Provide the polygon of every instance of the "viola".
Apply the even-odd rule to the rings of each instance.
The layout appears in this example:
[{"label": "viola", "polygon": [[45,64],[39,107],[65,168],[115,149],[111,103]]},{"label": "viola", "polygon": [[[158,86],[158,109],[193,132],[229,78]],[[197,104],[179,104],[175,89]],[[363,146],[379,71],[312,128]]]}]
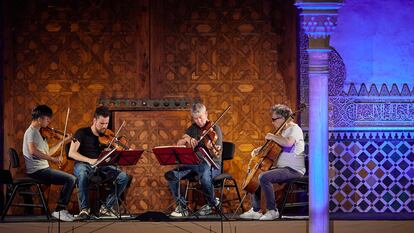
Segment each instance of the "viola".
[{"label": "viola", "polygon": [[216,158],[217,157],[218,157],[220,153],[220,148],[217,147],[216,144],[218,137],[217,133],[215,132],[213,128],[213,124],[211,121],[207,121],[205,125],[201,128],[202,132],[206,133],[205,134],[205,137],[202,138],[203,141],[206,146],[211,142],[212,148],[209,148]]},{"label": "viola", "polygon": [[123,150],[129,150],[129,147],[125,144],[127,144],[127,141],[125,136],[115,137],[115,133],[111,130],[110,129],[106,129],[99,137],[99,141],[101,145],[103,145],[107,147],[116,147],[116,150],[120,151]]},{"label": "viola", "polygon": [[[49,140],[51,139],[62,140],[62,138],[64,134],[63,132],[54,128],[48,126],[46,127],[41,127],[40,129],[40,133],[42,137],[47,139]],[[71,140],[74,142],[76,142],[78,140],[70,135],[72,134],[68,134],[68,133],[64,136],[70,136]]]}]

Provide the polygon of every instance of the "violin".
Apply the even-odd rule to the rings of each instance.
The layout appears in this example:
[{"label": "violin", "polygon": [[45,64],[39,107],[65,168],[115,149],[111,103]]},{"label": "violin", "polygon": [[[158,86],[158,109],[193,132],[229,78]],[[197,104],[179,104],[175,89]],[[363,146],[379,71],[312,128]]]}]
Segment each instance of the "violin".
[{"label": "violin", "polygon": [[[40,129],[40,133],[43,138],[46,139],[50,140],[51,139],[62,140],[62,138],[64,134],[63,132],[54,128],[48,126],[46,127],[41,127]],[[70,136],[71,140],[74,142],[76,142],[78,140],[70,135],[72,134],[67,134],[64,136]]]},{"label": "violin", "polygon": [[110,129],[106,129],[99,137],[99,141],[101,145],[105,145],[107,147],[112,147],[112,146],[116,147],[117,152],[118,151],[125,150],[129,150],[129,147],[125,144],[127,143],[126,138],[125,136],[115,137],[115,133],[111,130]]},{"label": "violin", "polygon": [[218,137],[217,133],[215,132],[213,128],[213,124],[211,121],[207,121],[205,125],[201,128],[202,132],[206,133],[205,134],[205,137],[202,138],[203,141],[206,146],[207,146],[209,142],[211,142],[212,148],[209,148],[216,158],[217,157],[220,155],[220,148],[217,147],[216,144]]}]

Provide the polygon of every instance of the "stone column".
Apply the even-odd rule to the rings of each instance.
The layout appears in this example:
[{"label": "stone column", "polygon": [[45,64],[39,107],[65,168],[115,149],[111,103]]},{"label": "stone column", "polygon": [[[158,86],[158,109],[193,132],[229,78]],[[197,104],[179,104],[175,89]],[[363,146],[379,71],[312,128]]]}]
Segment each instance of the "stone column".
[{"label": "stone column", "polygon": [[342,0],[333,0],[329,1],[317,0],[297,0],[295,4],[300,11],[301,25],[309,40],[308,52],[309,56],[309,156],[309,219],[310,217],[308,233],[329,233],[329,178],[328,169],[329,165],[328,154],[328,82],[329,78],[328,65],[328,60],[330,49],[329,42],[330,36],[336,25],[337,13],[338,9],[342,6]]}]

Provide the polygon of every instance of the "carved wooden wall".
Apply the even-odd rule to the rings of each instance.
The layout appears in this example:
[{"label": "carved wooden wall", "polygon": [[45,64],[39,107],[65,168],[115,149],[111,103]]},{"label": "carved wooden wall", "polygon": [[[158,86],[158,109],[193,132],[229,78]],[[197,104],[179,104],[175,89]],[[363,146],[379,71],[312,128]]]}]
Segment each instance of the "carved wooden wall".
[{"label": "carved wooden wall", "polygon": [[141,212],[144,210],[153,210],[162,211],[173,202],[167,183],[164,177],[164,173],[174,167],[170,166],[160,166],[154,154],[150,152],[151,148],[161,145],[171,145],[177,141],[183,135],[183,130],[189,126],[190,119],[187,111],[137,111],[135,112],[118,112],[114,113],[115,128],[118,129],[124,120],[127,125],[121,130],[120,135],[125,135],[129,140],[132,148],[142,148],[150,151],[145,151],[136,166],[124,167],[125,171],[134,177],[130,186],[127,190],[126,200],[132,212]]},{"label": "carved wooden wall", "polygon": [[[5,122],[6,140],[5,147],[16,147],[20,153],[23,135],[30,122],[30,111],[36,104],[43,103],[48,105],[53,109],[54,115],[52,126],[63,129],[67,108],[71,106],[71,113],[68,126],[72,132],[81,127],[90,125],[95,107],[99,98],[137,98],[148,97],[149,93],[148,77],[142,67],[144,56],[138,57],[148,49],[140,42],[148,37],[140,26],[147,11],[146,1],[25,1],[9,1],[9,8],[13,11],[9,27],[13,28],[12,41],[10,49],[13,62],[13,73],[6,77],[7,95],[5,103],[7,111]],[[52,188],[50,203],[54,203],[53,199],[58,195],[58,189]],[[76,196],[72,195],[72,200],[76,203]],[[68,166],[67,171],[72,172],[72,167]],[[19,172],[24,173],[24,162],[22,168]],[[54,208],[53,204],[49,207]]]},{"label": "carved wooden wall", "polygon": [[[265,133],[272,130],[268,109],[275,103],[284,103],[294,108],[296,104],[296,13],[292,1],[275,0],[197,1],[172,0],[116,1],[103,0],[73,1],[37,1],[19,0],[6,3],[11,13],[6,25],[9,46],[5,49],[10,61],[5,68],[11,70],[5,80],[5,148],[14,147],[20,151],[23,135],[30,122],[30,111],[37,104],[42,103],[50,105],[55,113],[52,125],[57,128],[63,127],[67,107],[71,107],[69,130],[74,131],[78,128],[90,125],[93,112],[99,99],[120,99],[183,98],[200,99],[206,104],[213,121],[230,103],[233,107],[220,123],[226,140],[236,142],[236,158],[225,166],[242,183],[251,149],[261,144]],[[190,121],[188,114],[178,111],[176,116],[174,112],[124,112],[115,115],[114,126],[120,126],[118,119],[127,118],[131,137],[137,140],[135,146],[149,148],[155,145],[172,143],[178,138]],[[127,169],[134,177],[134,182],[128,190],[127,200],[132,212],[140,212],[150,209],[164,209],[169,201],[165,182],[162,178],[163,169],[157,169],[157,161],[147,156],[139,166]],[[141,174],[150,171],[152,179]],[[174,117],[167,125],[171,113]],[[159,203],[158,197],[167,200]],[[67,171],[72,172],[69,165]]]},{"label": "carved wooden wall", "polygon": [[225,140],[236,142],[236,156],[234,160],[226,164],[226,169],[233,173],[240,184],[244,178],[251,150],[262,144],[265,132],[273,131],[268,112],[271,105],[280,102],[294,107],[296,103],[295,20],[295,13],[292,2],[274,1],[199,1],[157,1],[152,17],[163,16],[161,20],[151,20],[163,25],[152,25],[157,31],[153,35],[151,51],[157,51],[161,56],[153,56],[151,62],[151,93],[156,97],[178,97],[189,96],[202,99],[208,107],[211,119],[214,120],[229,104],[233,106],[220,123]]}]

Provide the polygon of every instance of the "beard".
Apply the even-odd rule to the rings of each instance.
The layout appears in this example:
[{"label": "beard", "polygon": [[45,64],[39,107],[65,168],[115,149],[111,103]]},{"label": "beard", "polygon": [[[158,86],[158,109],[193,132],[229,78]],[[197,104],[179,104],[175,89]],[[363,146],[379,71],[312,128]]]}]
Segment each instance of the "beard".
[{"label": "beard", "polygon": [[104,129],[98,129],[95,125],[95,130],[98,132],[99,136],[104,136],[105,134],[105,130],[107,129],[102,128]]}]

